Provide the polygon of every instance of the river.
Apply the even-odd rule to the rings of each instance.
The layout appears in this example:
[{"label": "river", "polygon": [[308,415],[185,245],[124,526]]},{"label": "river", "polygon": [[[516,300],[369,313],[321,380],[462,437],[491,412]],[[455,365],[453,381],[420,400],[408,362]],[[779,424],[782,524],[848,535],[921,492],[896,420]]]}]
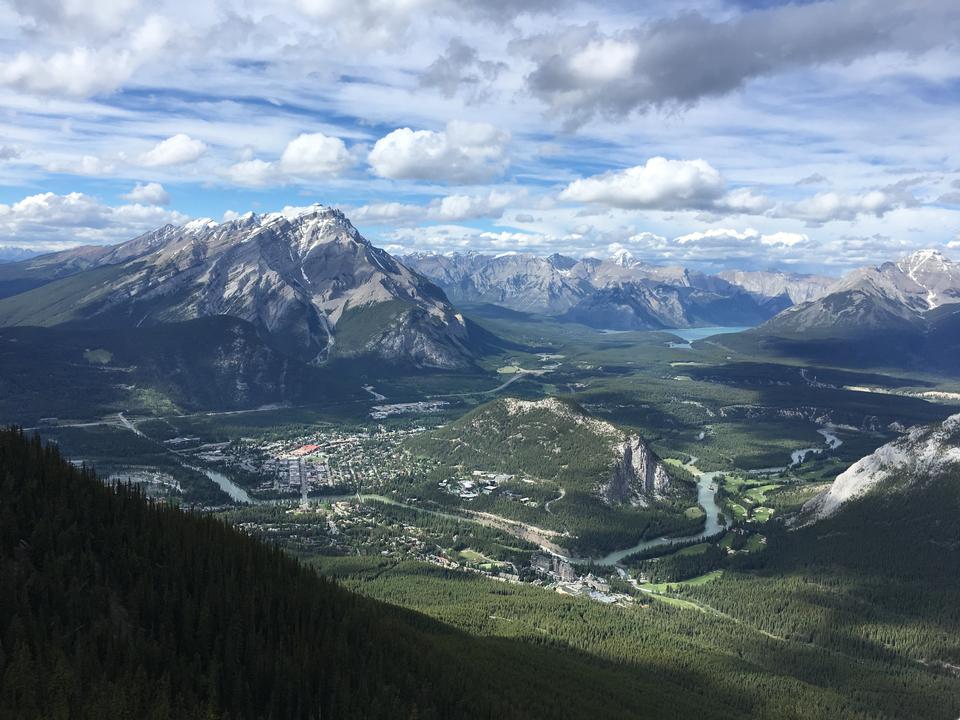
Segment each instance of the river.
[{"label": "river", "polygon": [[718,534],[726,525],[720,521],[721,511],[716,499],[717,487],[715,479],[722,471],[702,472],[695,467],[696,458],[694,458],[683,467],[697,476],[698,503],[706,515],[706,522],[703,531],[692,535],[676,537],[662,537],[640,541],[630,547],[613,551],[603,556],[590,558],[570,558],[571,562],[584,563],[592,562],[597,565],[616,565],[630,555],[655,548],[688,543],[708,538]]},{"label": "river", "polygon": [[812,447],[798,449],[791,452],[790,461],[788,466],[766,468],[751,470],[750,472],[754,474],[773,474],[785,471],[800,465],[806,460],[809,455],[817,455],[821,454],[826,450],[834,450],[840,447],[844,443],[835,433],[836,427],[832,425],[826,425],[816,431],[823,436],[825,442],[824,446]]},{"label": "river", "polygon": [[199,467],[187,466],[194,470],[203,473],[234,501],[245,504],[254,504],[255,502],[243,488],[237,485],[226,475],[217,471]]}]

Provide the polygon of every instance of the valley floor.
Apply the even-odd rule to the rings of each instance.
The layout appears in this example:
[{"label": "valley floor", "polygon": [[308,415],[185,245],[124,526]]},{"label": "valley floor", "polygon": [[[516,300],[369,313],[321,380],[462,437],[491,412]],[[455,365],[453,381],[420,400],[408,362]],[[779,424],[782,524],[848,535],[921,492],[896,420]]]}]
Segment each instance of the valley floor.
[{"label": "valley floor", "polygon": [[[896,571],[871,557],[857,558],[835,548],[838,561],[801,547],[822,544],[825,535],[788,533],[783,522],[846,467],[913,424],[937,420],[957,411],[950,381],[811,367],[738,356],[720,337],[677,348],[661,333],[601,334],[574,326],[496,326],[494,330],[538,350],[491,357],[487,371],[460,383],[455,376],[358,377],[357,398],[330,404],[220,412],[118,410],[99,419],[49,419],[37,429],[77,462],[92,464],[112,482],[139,482],[149,494],[217,514],[246,532],[276,543],[360,593],[419,611],[474,635],[516,638],[585,653],[625,680],[642,669],[666,675],[679,666],[708,683],[719,710],[735,708],[749,717],[950,718],[960,715],[957,636],[960,632],[956,581],[906,564]],[[498,396],[544,397],[568,398],[594,416],[638,432],[667,462],[701,480],[701,495],[678,514],[665,541],[654,524],[636,528],[629,541],[576,557],[566,519],[583,501],[551,480],[484,469],[438,468],[409,449],[420,437]],[[903,546],[869,536],[890,554],[927,553],[929,540],[910,532]],[[637,706],[624,688],[624,708]]]}]

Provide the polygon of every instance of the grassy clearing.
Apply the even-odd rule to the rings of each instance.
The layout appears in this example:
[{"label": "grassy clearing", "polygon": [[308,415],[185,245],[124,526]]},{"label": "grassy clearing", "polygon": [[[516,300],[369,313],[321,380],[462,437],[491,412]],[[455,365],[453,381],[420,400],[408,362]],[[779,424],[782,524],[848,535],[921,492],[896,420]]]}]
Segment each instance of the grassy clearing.
[{"label": "grassy clearing", "polygon": [[[656,594],[670,593],[681,587],[690,586],[699,586],[712,582],[722,576],[724,571],[720,570],[715,570],[687,580],[667,583],[650,583],[637,585],[641,590]],[[701,606],[685,601],[679,601],[693,606],[695,609],[702,610]]]}]

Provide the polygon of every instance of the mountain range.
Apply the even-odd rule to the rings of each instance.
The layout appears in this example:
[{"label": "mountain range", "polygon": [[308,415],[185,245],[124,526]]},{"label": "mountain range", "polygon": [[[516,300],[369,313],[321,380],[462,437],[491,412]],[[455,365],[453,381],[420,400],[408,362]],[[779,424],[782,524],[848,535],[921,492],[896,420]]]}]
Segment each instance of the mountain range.
[{"label": "mountain range", "polygon": [[719,325],[756,325],[797,302],[820,296],[834,282],[830,278],[773,272],[735,272],[725,275],[711,275],[676,266],[659,266],[639,261],[623,249],[608,259],[588,257],[577,259],[557,254],[546,257],[525,254],[487,255],[471,253],[446,255],[423,253],[404,256],[401,260],[439,285],[455,303],[498,305],[522,312],[547,315],[601,329],[637,330]]}]

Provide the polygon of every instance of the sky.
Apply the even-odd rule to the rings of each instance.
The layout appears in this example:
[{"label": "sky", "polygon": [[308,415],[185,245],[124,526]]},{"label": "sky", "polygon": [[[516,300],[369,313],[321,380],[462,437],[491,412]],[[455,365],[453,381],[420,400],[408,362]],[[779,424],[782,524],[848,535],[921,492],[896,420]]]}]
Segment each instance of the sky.
[{"label": "sky", "polygon": [[625,248],[640,260],[706,269],[781,269],[834,275],[932,246],[960,260],[960,7],[954,0],[833,0],[821,2],[682,0],[666,3],[485,0],[0,0],[0,246],[49,251],[78,245],[122,242],[159,225],[320,203],[341,208],[368,239],[394,253],[460,251],[608,256]]}]

